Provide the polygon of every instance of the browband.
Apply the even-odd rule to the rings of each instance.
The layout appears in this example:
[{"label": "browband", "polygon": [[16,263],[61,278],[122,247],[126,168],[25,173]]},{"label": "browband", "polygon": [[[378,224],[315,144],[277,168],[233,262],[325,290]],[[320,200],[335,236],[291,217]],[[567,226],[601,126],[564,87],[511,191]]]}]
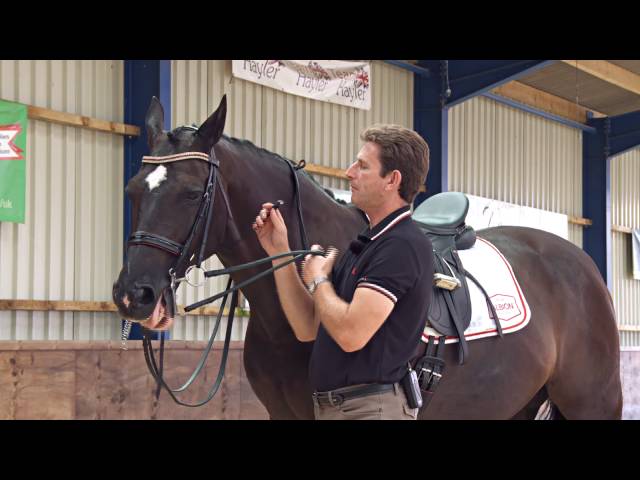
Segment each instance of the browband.
[{"label": "browband", "polygon": [[165,156],[142,156],[142,163],[158,164],[174,162],[183,160],[194,159],[202,160],[208,163],[212,163],[208,154],[201,152],[186,152],[177,154]]}]

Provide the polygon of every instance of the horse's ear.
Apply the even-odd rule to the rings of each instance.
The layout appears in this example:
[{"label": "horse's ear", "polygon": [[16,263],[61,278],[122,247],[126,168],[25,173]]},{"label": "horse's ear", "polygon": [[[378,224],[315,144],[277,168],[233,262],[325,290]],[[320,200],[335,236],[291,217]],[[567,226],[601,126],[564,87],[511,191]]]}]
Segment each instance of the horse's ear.
[{"label": "horse's ear", "polygon": [[164,116],[164,110],[159,100],[154,96],[153,96],[149,107],[146,114],[145,122],[147,134],[147,141],[150,150],[153,149],[157,136],[163,132]]},{"label": "horse's ear", "polygon": [[226,93],[222,98],[217,110],[203,123],[198,130],[198,135],[205,144],[207,150],[209,149],[219,141],[223,133],[225,125],[227,109]]}]

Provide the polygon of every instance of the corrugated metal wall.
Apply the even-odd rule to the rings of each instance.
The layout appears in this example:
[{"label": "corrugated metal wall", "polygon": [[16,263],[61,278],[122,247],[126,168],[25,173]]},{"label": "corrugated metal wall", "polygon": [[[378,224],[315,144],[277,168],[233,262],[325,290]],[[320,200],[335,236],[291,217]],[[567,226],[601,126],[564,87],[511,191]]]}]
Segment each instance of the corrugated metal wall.
[{"label": "corrugated metal wall", "polygon": [[[448,189],[578,217],[582,217],[582,138],[581,131],[499,103],[483,97],[477,97],[452,108],[449,117],[449,174]],[[582,248],[582,227],[569,223],[569,240]]]},{"label": "corrugated metal wall", "polygon": [[[231,61],[172,61],[172,127],[193,123],[200,124],[214,111],[224,93],[228,95],[228,112],[225,133],[231,136],[248,139],[257,145],[294,160],[305,159],[311,163],[337,168],[346,169],[354,159],[360,147],[359,133],[368,125],[379,122],[400,124],[409,127],[413,127],[413,73],[381,62],[372,62],[372,109],[366,111],[290,95],[273,89],[231,77]],[[205,340],[214,320],[203,321],[202,317],[189,317],[176,321],[173,330],[173,339]],[[179,302],[201,299],[224,288],[223,280],[217,280],[200,289],[179,290]],[[324,187],[348,189],[347,181],[316,175],[315,177]],[[234,339],[242,340],[248,319],[243,319],[234,326]],[[207,268],[216,268],[221,264],[213,257],[207,261]],[[218,339],[223,339],[224,329],[218,335]]]},{"label": "corrugated metal wall", "polygon": [[[635,149],[611,160],[611,220],[613,225],[628,227],[633,229],[640,228],[640,149]],[[612,232],[612,245],[613,279],[612,295],[619,325],[626,325],[640,328],[640,280],[632,279],[631,235],[624,233]],[[635,347],[640,346],[640,332],[620,331],[621,347]]]},{"label": "corrugated metal wall", "polygon": [[[110,300],[111,285],[122,264],[122,136],[30,120],[27,135],[27,224],[0,223],[0,298],[48,300]],[[172,65],[172,102],[173,126],[201,122],[215,109],[223,93],[230,95],[226,134],[251,140],[256,144],[290,158],[343,169],[353,160],[359,147],[358,133],[366,126],[381,121],[413,127],[413,74],[378,61],[372,64],[372,110],[366,111],[305,99],[231,77],[231,61],[174,61]],[[581,217],[582,194],[581,187],[582,150],[581,131],[478,97],[453,108],[449,117],[449,189]],[[0,98],[48,108],[121,122],[123,118],[123,61],[0,61]],[[0,312],[0,339],[119,339],[120,322],[116,315],[104,313],[44,312]],[[635,150],[612,160],[612,223],[636,228],[640,223],[640,150]],[[640,282],[630,279],[630,236],[613,232],[614,296],[619,324],[639,326]],[[191,317],[175,323],[174,339],[206,339],[214,320]],[[223,289],[222,281],[211,282],[203,291],[181,291],[181,303],[194,301]],[[639,332],[622,332],[621,346],[640,345]],[[323,186],[347,189],[346,181],[316,175]],[[569,225],[571,241],[582,245],[582,227]],[[247,320],[239,318],[232,338],[242,340]],[[214,257],[207,262],[207,269],[221,266]]]},{"label": "corrugated metal wall", "polygon": [[[110,300],[111,285],[122,264],[122,136],[30,120],[27,135],[27,224],[0,223],[0,298],[48,300]],[[360,145],[358,134],[365,126],[381,121],[413,127],[413,74],[378,61],[372,64],[372,110],[366,111],[305,99],[231,77],[231,61],[174,61],[172,65],[172,102],[173,126],[201,122],[215,109],[224,92],[230,101],[226,132],[290,158],[343,169],[351,163]],[[581,131],[481,98],[476,98],[453,108],[449,117],[449,189],[581,217],[582,213],[581,169]],[[123,118],[123,61],[0,61],[0,99],[121,122]],[[119,339],[120,320],[112,313],[0,312],[0,339]],[[612,224],[634,227],[640,226],[640,149],[612,160]],[[640,282],[630,279],[630,235],[613,232],[614,298],[619,324],[639,326]],[[191,317],[175,323],[173,339],[206,339],[214,320]],[[181,291],[181,302],[191,302],[224,288],[220,280],[199,291]],[[640,332],[621,332],[621,346],[640,346]],[[316,175],[323,186],[346,189],[346,181]],[[582,245],[582,227],[569,225],[570,238],[578,247]],[[247,320],[239,318],[232,338],[242,340]],[[221,266],[214,257],[207,262],[208,269]]]},{"label": "corrugated metal wall", "polygon": [[[26,224],[0,223],[0,298],[46,300],[111,300],[111,284],[120,270],[122,258],[123,152],[123,136],[30,120],[27,135]],[[6,61],[0,62],[0,99],[120,122],[123,118],[123,61]],[[5,312],[0,312],[0,339],[97,340],[119,338],[119,321],[114,314],[103,313],[45,312]]]}]

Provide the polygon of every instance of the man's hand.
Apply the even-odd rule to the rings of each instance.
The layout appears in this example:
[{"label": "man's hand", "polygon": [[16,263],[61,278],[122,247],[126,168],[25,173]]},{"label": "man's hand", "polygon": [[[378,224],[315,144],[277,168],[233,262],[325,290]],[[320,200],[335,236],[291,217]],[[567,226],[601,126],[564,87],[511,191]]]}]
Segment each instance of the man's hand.
[{"label": "man's hand", "polygon": [[271,256],[290,251],[287,233],[287,229],[283,218],[278,209],[274,209],[272,203],[264,203],[252,227],[255,232],[262,247],[269,257]]},{"label": "man's hand", "polygon": [[[330,277],[332,269],[338,254],[338,250],[334,247],[329,247],[326,256],[314,255],[306,255],[302,270],[303,268],[302,275],[304,283],[308,286],[317,276],[325,276]],[[322,247],[316,244],[311,247],[311,250],[317,250],[322,251]]]}]

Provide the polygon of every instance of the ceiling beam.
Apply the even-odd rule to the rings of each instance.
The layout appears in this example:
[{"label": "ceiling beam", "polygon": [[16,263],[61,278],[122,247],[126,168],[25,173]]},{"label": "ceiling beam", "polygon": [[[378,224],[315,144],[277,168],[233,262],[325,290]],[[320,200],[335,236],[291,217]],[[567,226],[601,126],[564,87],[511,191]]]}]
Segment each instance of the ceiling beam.
[{"label": "ceiling beam", "polygon": [[[584,124],[587,122],[587,108],[565,99],[527,85],[517,81],[512,81],[508,83],[492,89],[491,92],[529,106]],[[594,112],[594,117],[604,117],[603,113],[590,111]]]},{"label": "ceiling beam", "polygon": [[560,60],[564,63],[586,73],[640,96],[640,76],[632,72],[610,62],[602,60]]},{"label": "ceiling beam", "polygon": [[[445,81],[440,89],[440,103],[444,103],[448,107],[452,107],[469,99],[487,92],[494,88],[544,68],[556,62],[555,60],[447,60],[443,61],[420,61],[419,65],[428,68],[433,72],[440,72],[441,76],[445,75]],[[445,92],[444,84],[448,87]]]}]

